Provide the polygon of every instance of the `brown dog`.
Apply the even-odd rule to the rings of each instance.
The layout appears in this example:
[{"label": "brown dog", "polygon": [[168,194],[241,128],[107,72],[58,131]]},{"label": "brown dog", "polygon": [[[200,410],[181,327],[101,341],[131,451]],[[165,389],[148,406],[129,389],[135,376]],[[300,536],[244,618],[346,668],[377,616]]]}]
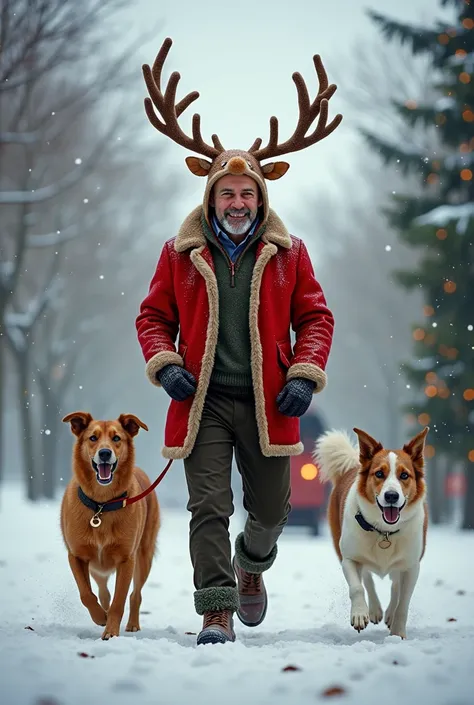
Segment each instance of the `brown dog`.
[{"label": "brown dog", "polygon": [[[70,422],[72,432],[77,438],[73,451],[72,471],[73,477],[66,487],[61,506],[61,529],[68,552],[69,563],[78,587],[81,600],[95,623],[105,627],[102,639],[118,636],[127,596],[133,576],[134,588],[130,598],[130,613],[126,631],[140,631],[139,616],[142,588],[148,577],[155,551],[155,546],[160,524],[160,512],[158,500],[154,491],[130,506],[123,506],[123,498],[137,496],[151,484],[146,474],[135,466],[134,439],[140,427],[148,431],[147,426],[134,415],[122,413],[116,421],[97,421],[87,412],[78,411],[67,415],[62,421]],[[111,603],[107,582],[110,575],[116,571],[114,598]],[[90,574],[99,587],[99,601],[91,589]],[[100,508],[101,503],[116,498],[117,502]]]}]

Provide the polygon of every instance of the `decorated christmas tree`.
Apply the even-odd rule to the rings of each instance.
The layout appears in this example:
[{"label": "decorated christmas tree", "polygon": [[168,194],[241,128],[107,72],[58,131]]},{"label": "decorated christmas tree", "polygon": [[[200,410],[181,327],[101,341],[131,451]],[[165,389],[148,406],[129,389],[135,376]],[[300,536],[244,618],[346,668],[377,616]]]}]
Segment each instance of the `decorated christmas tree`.
[{"label": "decorated christmas tree", "polygon": [[439,21],[432,27],[407,26],[371,11],[371,17],[386,39],[408,45],[413,54],[423,54],[432,64],[432,101],[423,105],[411,98],[394,105],[409,129],[419,135],[421,131],[432,138],[425,140],[415,139],[412,144],[395,144],[374,134],[365,133],[365,137],[385,162],[419,178],[420,193],[395,194],[386,214],[403,242],[414,248],[413,269],[397,273],[399,283],[407,289],[422,288],[424,307],[418,318],[414,311],[414,358],[403,366],[413,392],[413,402],[410,409],[415,431],[425,424],[430,426],[427,456],[441,455],[453,463],[461,463],[465,470],[466,488],[463,528],[474,529],[474,178],[474,0],[441,0],[442,9],[454,9],[454,24]]}]

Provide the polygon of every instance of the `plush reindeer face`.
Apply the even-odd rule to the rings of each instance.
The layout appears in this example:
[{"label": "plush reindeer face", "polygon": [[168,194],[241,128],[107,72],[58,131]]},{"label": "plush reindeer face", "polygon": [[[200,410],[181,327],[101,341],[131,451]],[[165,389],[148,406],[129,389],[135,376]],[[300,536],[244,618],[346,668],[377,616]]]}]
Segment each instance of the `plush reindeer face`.
[{"label": "plush reindeer face", "polygon": [[[265,218],[268,213],[268,195],[265,181],[279,179],[288,171],[288,162],[269,162],[262,165],[263,160],[303,149],[323,139],[336,129],[343,117],[339,113],[328,126],[328,101],[337,89],[335,84],[329,85],[326,73],[319,55],[312,57],[319,81],[319,89],[316,97],[311,103],[305,81],[299,73],[294,73],[293,78],[298,94],[299,118],[293,135],[283,143],[279,142],[277,117],[270,117],[270,137],[267,145],[261,148],[262,138],[257,138],[248,150],[225,150],[217,135],[212,135],[213,146],[205,142],[201,134],[199,114],[194,114],[192,124],[192,137],[184,133],[178,123],[178,118],[187,107],[199,97],[198,91],[191,92],[176,104],[176,90],[181,75],[177,72],[172,73],[164,93],[161,89],[161,75],[163,66],[172,44],[172,39],[166,38],[151,69],[147,63],[142,68],[150,98],[145,98],[145,110],[152,125],[159,131],[181,145],[201,155],[197,157],[191,156],[186,158],[187,167],[197,176],[208,176],[204,201],[207,205],[213,184],[224,175],[247,175],[259,184]],[[319,120],[314,130],[308,135],[307,133],[317,116]],[[160,116],[156,114],[155,107]]]}]

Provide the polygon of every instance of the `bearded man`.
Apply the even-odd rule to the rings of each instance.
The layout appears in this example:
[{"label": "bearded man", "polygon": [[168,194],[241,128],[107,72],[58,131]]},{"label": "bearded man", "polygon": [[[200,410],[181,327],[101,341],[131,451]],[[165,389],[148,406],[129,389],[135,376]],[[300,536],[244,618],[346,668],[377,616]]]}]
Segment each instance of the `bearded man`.
[{"label": "bearded man", "polygon": [[[179,74],[172,73],[166,92],[161,92],[161,71],[172,42],[166,39],[152,69],[147,64],[142,68],[151,99],[145,99],[146,112],[155,128],[182,145],[212,160],[187,156],[186,163],[195,175],[208,177],[202,203],[186,217],[177,235],[164,244],[146,299],[142,302],[136,324],[148,378],[171,397],[165,428],[164,457],[183,458],[189,495],[190,529],[190,553],[194,571],[195,609],[204,618],[197,644],[235,641],[233,615],[250,628],[261,624],[267,611],[268,598],[262,574],[272,566],[277,554],[277,543],[290,513],[290,456],[303,452],[299,434],[299,418],[308,408],[314,395],[326,386],[325,368],[332,343],[334,321],[314,272],[306,247],[301,239],[289,234],[283,222],[269,206],[266,182],[284,176],[290,165],[282,161],[260,164],[263,159],[301,149],[326,137],[342,120],[340,114],[327,126],[328,102],[336,87],[329,84],[319,56],[313,57],[321,88],[311,104],[302,76],[294,74],[301,115],[293,137],[279,145],[277,118],[271,119],[269,144],[263,148],[258,138],[249,150],[225,150],[215,134],[211,146],[201,138],[199,115],[193,117],[193,137],[187,136],[178,125],[178,116],[199,94],[193,93],[174,104]],[[234,455],[243,483],[244,508],[248,514],[243,532],[237,535],[233,557],[228,524],[234,510],[231,486],[231,468]],[[307,130],[318,115],[317,128],[306,137]],[[296,336],[292,347],[291,327]]]}]

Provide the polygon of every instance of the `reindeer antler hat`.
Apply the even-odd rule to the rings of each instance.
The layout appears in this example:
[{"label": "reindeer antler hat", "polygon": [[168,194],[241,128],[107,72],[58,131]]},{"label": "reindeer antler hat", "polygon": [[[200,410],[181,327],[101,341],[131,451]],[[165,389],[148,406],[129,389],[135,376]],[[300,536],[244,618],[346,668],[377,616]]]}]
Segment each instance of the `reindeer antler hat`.
[{"label": "reindeer antler hat", "polygon": [[[311,103],[305,82],[300,73],[296,72],[292,75],[298,94],[299,115],[294,134],[282,144],[278,140],[278,118],[270,117],[270,135],[268,144],[261,148],[262,138],[257,138],[248,150],[226,150],[216,134],[212,135],[212,146],[204,141],[201,134],[200,115],[194,114],[192,122],[192,137],[184,133],[177,120],[187,107],[200,96],[195,90],[176,103],[176,92],[180,77],[179,72],[173,72],[170,77],[164,95],[161,89],[161,75],[163,66],[173,41],[167,37],[158,53],[152,68],[147,64],[143,65],[143,73],[150,97],[144,100],[146,112],[151,123],[157,130],[177,143],[203,156],[199,157],[189,156],[185,160],[190,171],[195,175],[208,177],[203,201],[205,216],[209,222],[208,203],[212,187],[218,179],[227,174],[249,176],[257,182],[262,193],[264,223],[269,215],[268,196],[265,180],[279,179],[288,171],[289,163],[280,161],[261,164],[262,160],[279,156],[304,149],[325,138],[337,128],[343,117],[339,113],[327,126],[328,102],[338,87],[334,84],[328,84],[327,75],[319,55],[312,57],[319,82],[319,91]],[[306,135],[317,116],[319,116],[316,127],[310,134]],[[161,120],[156,114],[153,105],[158,110]],[[208,157],[210,161],[201,157]]]}]

